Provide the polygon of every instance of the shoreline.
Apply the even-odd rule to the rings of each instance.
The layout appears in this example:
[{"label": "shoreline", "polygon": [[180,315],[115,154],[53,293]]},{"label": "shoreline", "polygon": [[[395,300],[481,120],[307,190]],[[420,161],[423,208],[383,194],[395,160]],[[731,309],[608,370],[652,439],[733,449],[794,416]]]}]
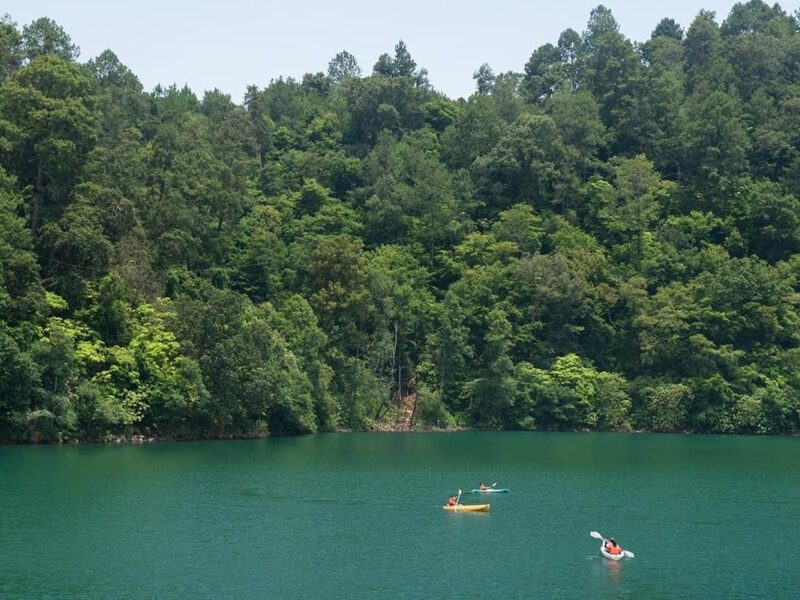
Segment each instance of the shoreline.
[{"label": "shoreline", "polygon": [[106,439],[74,439],[59,441],[0,441],[0,446],[42,446],[95,445],[134,445],[212,441],[241,441],[272,438],[284,438],[333,433],[364,433],[387,434],[420,433],[448,433],[471,432],[516,433],[524,431],[531,433],[610,433],[643,435],[732,436],[757,437],[799,437],[800,433],[790,433],[777,435],[765,434],[721,433],[703,433],[691,431],[661,432],[642,430],[591,430],[587,429],[565,430],[499,430],[461,427],[447,428],[411,428],[377,427],[372,429],[349,429],[341,428],[331,431],[295,434],[266,434],[262,433],[249,435],[243,434],[213,436],[181,437],[171,437],[136,434],[129,436],[116,436]]}]

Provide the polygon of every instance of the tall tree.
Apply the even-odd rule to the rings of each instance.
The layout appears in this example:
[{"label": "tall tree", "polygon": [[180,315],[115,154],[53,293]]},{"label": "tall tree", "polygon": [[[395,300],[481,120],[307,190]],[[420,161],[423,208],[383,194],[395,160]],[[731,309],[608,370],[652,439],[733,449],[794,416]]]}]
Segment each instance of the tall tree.
[{"label": "tall tree", "polygon": [[329,62],[327,73],[329,77],[336,85],[350,78],[356,78],[361,76],[361,69],[355,57],[350,53],[345,50],[336,54]]},{"label": "tall tree", "polygon": [[476,83],[476,92],[480,95],[488,95],[493,91],[496,80],[496,76],[490,66],[486,62],[480,66],[478,70],[474,72],[473,77]]},{"label": "tall tree", "polygon": [[4,15],[0,20],[0,58],[0,84],[20,67],[23,59],[22,44],[22,37],[17,29],[17,25],[8,15]]},{"label": "tall tree", "polygon": [[30,220],[34,233],[38,230],[43,211],[58,208],[58,204],[64,201],[94,140],[91,83],[81,68],[51,54],[46,54],[35,58],[23,69],[7,80],[0,89],[0,113],[15,127],[14,146],[10,161],[19,178],[32,186]]},{"label": "tall tree", "polygon": [[417,70],[417,63],[413,59],[404,41],[400,40],[395,46],[395,50],[394,57],[384,54],[380,56],[373,69],[373,74],[388,77],[403,77],[411,79],[415,86],[424,88],[428,87],[427,70],[423,69]]},{"label": "tall tree", "polygon": [[30,61],[40,55],[56,55],[66,61],[75,61],[80,53],[80,48],[72,42],[70,36],[54,21],[46,17],[40,17],[22,28],[22,43],[25,56]]}]

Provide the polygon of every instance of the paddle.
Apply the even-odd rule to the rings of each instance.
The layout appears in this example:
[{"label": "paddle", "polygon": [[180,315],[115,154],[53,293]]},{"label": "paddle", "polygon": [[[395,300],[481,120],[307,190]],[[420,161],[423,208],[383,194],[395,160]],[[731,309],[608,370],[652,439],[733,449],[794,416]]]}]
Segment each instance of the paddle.
[{"label": "paddle", "polygon": [[[607,540],[599,532],[595,531],[591,531],[590,536],[596,539],[602,540],[605,543]],[[623,550],[624,556],[630,558],[635,558],[635,554],[632,552],[627,550]]]},{"label": "paddle", "polygon": [[459,506],[460,504],[460,497],[462,493],[462,491],[460,488],[458,491],[458,495],[457,499],[456,506]]}]

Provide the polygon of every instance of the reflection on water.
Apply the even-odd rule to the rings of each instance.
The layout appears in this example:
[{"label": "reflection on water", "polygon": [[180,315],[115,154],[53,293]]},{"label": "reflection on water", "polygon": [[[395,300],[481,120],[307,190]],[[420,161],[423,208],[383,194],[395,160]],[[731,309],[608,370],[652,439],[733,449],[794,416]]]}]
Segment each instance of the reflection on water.
[{"label": "reflection on water", "polygon": [[620,583],[621,571],[621,561],[616,561],[608,559],[604,559],[609,575],[610,580],[614,585],[618,585]]}]

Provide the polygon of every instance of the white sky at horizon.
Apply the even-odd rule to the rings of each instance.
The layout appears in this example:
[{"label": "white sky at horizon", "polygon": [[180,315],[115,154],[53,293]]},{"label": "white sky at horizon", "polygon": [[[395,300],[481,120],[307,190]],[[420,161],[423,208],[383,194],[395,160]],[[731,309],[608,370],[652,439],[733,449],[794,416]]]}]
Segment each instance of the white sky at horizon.
[{"label": "white sky at horizon", "polygon": [[[329,60],[342,49],[355,55],[364,74],[369,74],[380,53],[392,53],[397,40],[403,39],[418,66],[428,69],[431,85],[452,98],[467,97],[474,91],[473,71],[486,62],[497,72],[521,71],[533,51],[543,43],[556,43],[561,32],[568,28],[583,32],[591,9],[601,3],[612,10],[624,35],[634,41],[645,41],[662,17],[674,18],[685,30],[701,8],[716,11],[718,23],[727,16],[735,0],[674,0],[670,2],[636,2],[612,0],[575,0],[555,4],[543,0],[441,1],[368,2],[364,0],[310,1],[230,0],[224,4],[199,0],[143,0],[121,3],[110,0],[6,0],[0,8],[21,26],[45,15],[56,21],[80,48],[82,63],[110,48],[138,77],[147,91],[158,85],[186,84],[201,97],[204,90],[218,88],[239,104],[249,83],[263,87],[278,76],[301,78],[304,73],[326,71]],[[784,10],[792,12],[798,7],[782,3]]]}]

